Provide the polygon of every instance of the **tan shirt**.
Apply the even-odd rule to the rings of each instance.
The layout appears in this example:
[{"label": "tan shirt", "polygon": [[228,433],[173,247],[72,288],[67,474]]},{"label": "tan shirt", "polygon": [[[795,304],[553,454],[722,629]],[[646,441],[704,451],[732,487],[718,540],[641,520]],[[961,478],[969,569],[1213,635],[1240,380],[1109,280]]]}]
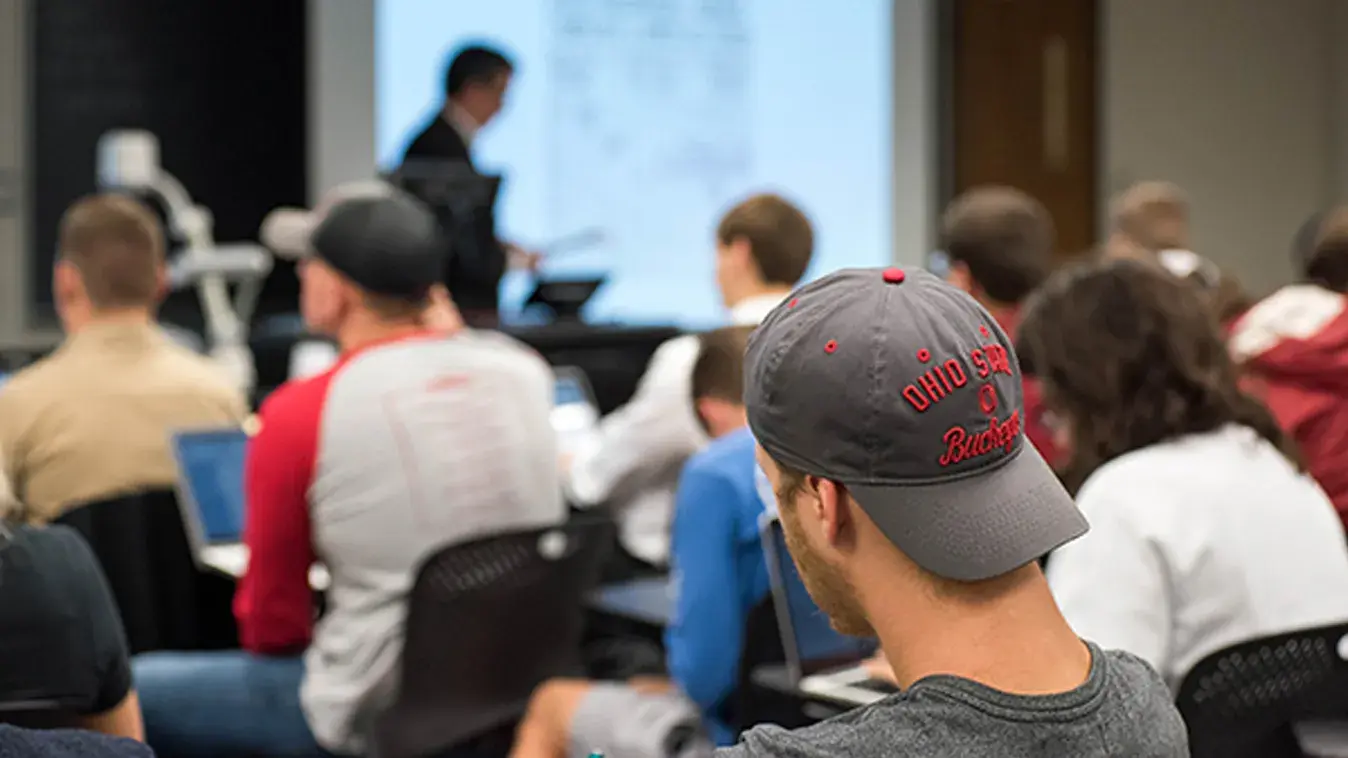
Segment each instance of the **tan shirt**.
[{"label": "tan shirt", "polygon": [[30,521],[45,523],[71,507],[142,489],[173,486],[177,468],[170,449],[170,434],[179,429],[216,427],[240,423],[248,414],[244,398],[229,384],[221,371],[206,359],[172,343],[158,328],[147,324],[109,323],[90,325],[68,339],[53,355],[16,374],[0,391],[0,453],[10,482]]}]

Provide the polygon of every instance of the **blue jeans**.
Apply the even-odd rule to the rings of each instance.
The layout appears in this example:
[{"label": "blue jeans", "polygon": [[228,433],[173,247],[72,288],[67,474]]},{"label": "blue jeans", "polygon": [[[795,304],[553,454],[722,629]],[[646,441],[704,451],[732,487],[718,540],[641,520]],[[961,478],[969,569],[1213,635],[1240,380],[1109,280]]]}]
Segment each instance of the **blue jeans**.
[{"label": "blue jeans", "polygon": [[133,675],[144,718],[147,742],[161,758],[210,758],[216,756],[264,755],[279,758],[325,755],[310,731],[300,706],[299,691],[304,669],[301,657],[263,657],[240,651],[184,653],[164,652],[143,654],[133,659]]}]

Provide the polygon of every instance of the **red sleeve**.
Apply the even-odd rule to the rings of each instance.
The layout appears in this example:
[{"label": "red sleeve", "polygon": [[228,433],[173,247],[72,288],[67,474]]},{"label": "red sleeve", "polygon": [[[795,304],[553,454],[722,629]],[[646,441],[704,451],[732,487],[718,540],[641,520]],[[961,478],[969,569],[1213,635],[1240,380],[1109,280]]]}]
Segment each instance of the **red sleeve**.
[{"label": "red sleeve", "polygon": [[1049,465],[1056,469],[1066,463],[1063,451],[1058,450],[1054,442],[1054,434],[1045,422],[1045,410],[1042,398],[1042,389],[1037,379],[1033,377],[1023,377],[1023,399],[1025,414],[1025,431],[1027,439],[1031,442]]},{"label": "red sleeve", "polygon": [[280,387],[264,402],[259,413],[260,429],[250,441],[245,466],[245,492],[246,502],[244,542],[249,552],[248,567],[238,587],[233,605],[243,649],[260,654],[294,654],[306,648],[311,638],[314,612],[313,596],[308,581],[308,570],[315,561],[307,493],[314,474],[321,411],[332,372]]}]

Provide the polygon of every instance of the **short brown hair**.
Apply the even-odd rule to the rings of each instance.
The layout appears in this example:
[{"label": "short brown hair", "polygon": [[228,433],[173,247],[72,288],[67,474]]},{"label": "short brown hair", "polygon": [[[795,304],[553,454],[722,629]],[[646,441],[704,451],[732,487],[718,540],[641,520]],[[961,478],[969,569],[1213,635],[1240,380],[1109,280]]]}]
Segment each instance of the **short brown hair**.
[{"label": "short brown hair", "polygon": [[1133,185],[1116,196],[1111,207],[1112,225],[1114,230],[1145,250],[1154,253],[1164,249],[1189,248],[1189,201],[1182,189],[1173,183],[1162,181],[1144,181]]},{"label": "short brown hair", "polygon": [[426,309],[430,306],[429,294],[420,298],[412,298],[398,297],[362,291],[360,293],[362,304],[377,318],[382,321],[389,322],[413,321],[421,319]]},{"label": "short brown hair", "polygon": [[700,351],[693,370],[691,386],[693,399],[712,398],[743,405],[743,385],[744,359],[752,327],[736,326],[727,327],[704,333],[700,337]]},{"label": "short brown hair", "polygon": [[953,200],[944,214],[942,228],[942,247],[948,257],[967,266],[972,277],[990,299],[1007,304],[1018,303],[1043,281],[1048,272],[1054,241],[1054,227],[1049,213],[1037,200],[1025,193],[1010,187],[991,186],[971,189]]},{"label": "short brown hair", "polygon": [[745,240],[765,282],[776,285],[793,286],[802,279],[809,265],[813,250],[813,231],[810,222],[803,212],[789,201],[775,194],[757,194],[739,203],[725,214],[718,225],[717,236],[720,243],[728,245],[738,239]]},{"label": "short brown hair", "polygon": [[1348,206],[1332,211],[1322,222],[1310,255],[1306,261],[1304,275],[1306,281],[1340,293],[1348,293]]},{"label": "short brown hair", "polygon": [[70,262],[79,272],[91,302],[95,308],[119,308],[153,306],[160,296],[161,275],[165,257],[165,241],[160,223],[147,207],[132,197],[116,194],[99,194],[80,199],[66,211],[60,223],[58,253],[60,259]]}]

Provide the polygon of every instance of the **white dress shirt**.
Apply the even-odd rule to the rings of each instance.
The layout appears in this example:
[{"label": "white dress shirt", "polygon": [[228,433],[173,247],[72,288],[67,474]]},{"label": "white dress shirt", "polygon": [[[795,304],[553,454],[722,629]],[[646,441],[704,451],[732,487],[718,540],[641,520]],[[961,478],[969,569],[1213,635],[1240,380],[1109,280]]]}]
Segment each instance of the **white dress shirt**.
[{"label": "white dress shirt", "polygon": [[1138,655],[1156,668],[1174,691],[1185,675],[1203,657],[1240,642],[1288,631],[1348,621],[1348,549],[1343,526],[1326,495],[1312,479],[1299,473],[1275,448],[1246,427],[1232,425],[1207,434],[1189,436],[1129,453],[1102,466],[1086,481],[1077,502],[1090,524],[1090,532],[1054,552],[1047,569],[1050,586],[1067,620],[1082,638]]},{"label": "white dress shirt", "polygon": [[477,133],[481,127],[463,108],[456,103],[450,103],[447,121],[457,132],[467,146],[471,147]]},{"label": "white dress shirt", "polygon": [[[570,466],[566,491],[573,502],[585,507],[609,504],[615,509],[622,545],[633,556],[654,565],[663,565],[669,557],[669,531],[678,476],[685,460],[709,441],[697,419],[691,398],[691,376],[700,348],[697,335],[681,335],[662,344],[653,355],[631,400],[602,419],[596,434],[577,449]],[[733,325],[757,326],[782,299],[781,295],[764,295],[744,300],[729,309]]]}]

